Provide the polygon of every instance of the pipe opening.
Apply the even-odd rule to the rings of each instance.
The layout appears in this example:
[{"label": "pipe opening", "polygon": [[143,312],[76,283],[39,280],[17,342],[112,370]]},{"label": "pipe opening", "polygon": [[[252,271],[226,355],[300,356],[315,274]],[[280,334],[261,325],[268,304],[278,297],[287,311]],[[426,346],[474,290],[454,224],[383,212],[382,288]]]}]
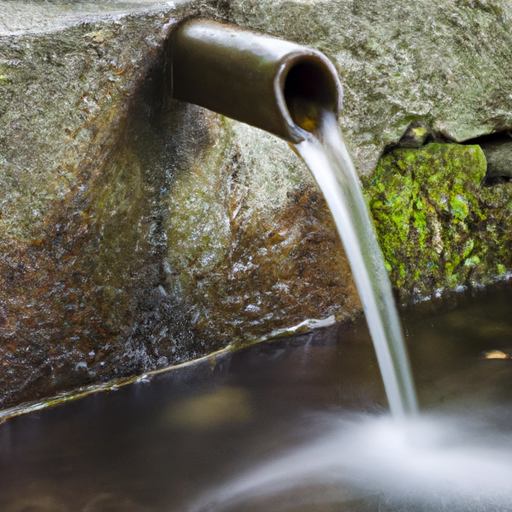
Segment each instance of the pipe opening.
[{"label": "pipe opening", "polygon": [[237,120],[265,130],[293,143],[300,143],[309,132],[315,131],[325,110],[338,114],[341,106],[341,88],[335,68],[329,60],[319,52],[296,44],[210,20],[190,20],[181,24],[176,30],[172,39],[172,92],[175,99],[196,104]]},{"label": "pipe opening", "polygon": [[313,132],[318,128],[323,111],[331,111],[337,115],[339,110],[339,93],[337,84],[333,78],[332,70],[328,68],[324,62],[318,58],[313,56],[301,57],[302,59],[290,68],[285,78],[284,87],[284,99],[293,122],[301,128],[309,132]]}]

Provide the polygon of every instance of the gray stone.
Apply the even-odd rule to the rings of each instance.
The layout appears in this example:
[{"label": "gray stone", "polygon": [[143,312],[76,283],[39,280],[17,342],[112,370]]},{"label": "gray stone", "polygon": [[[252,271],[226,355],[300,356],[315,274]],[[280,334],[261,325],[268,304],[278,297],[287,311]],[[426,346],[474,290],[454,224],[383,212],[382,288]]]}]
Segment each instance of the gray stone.
[{"label": "gray stone", "polygon": [[487,139],[481,140],[479,143],[485,155],[487,162],[487,168],[486,179],[491,180],[498,180],[503,179],[510,180],[512,177],[512,138],[507,131],[499,136],[495,136]]},{"label": "gray stone", "polygon": [[324,52],[336,65],[345,90],[344,108],[340,123],[357,165],[363,175],[371,174],[384,148],[398,141],[411,122],[422,121],[444,137],[459,142],[487,134],[508,129],[512,126],[512,99],[509,67],[512,60],[511,30],[512,26],[512,5],[506,0],[417,0],[413,2],[348,0],[232,0],[224,17],[236,24],[312,46]]},{"label": "gray stone", "polygon": [[[81,385],[184,361],[230,344],[240,345],[300,326],[307,329],[307,320],[333,321],[350,318],[361,310],[345,256],[324,202],[305,168],[283,141],[194,106],[170,101],[166,41],[174,25],[185,16],[198,15],[224,20],[317,48],[333,59],[344,85],[344,109],[339,123],[362,177],[369,180],[383,151],[397,145],[421,146],[428,138],[407,136],[407,127],[424,126],[433,139],[460,142],[512,128],[512,57],[511,4],[495,0],[418,0],[414,2],[341,0],[234,0],[195,2],[54,2],[0,1],[0,361],[4,369],[0,378],[3,406]],[[502,186],[498,195],[485,196],[500,210],[510,195]],[[490,267],[507,271],[499,253]]]},{"label": "gray stone", "polygon": [[404,148],[419,148],[425,144],[429,139],[433,139],[434,137],[431,129],[422,122],[415,122],[410,125],[405,132],[398,143],[398,146]]}]

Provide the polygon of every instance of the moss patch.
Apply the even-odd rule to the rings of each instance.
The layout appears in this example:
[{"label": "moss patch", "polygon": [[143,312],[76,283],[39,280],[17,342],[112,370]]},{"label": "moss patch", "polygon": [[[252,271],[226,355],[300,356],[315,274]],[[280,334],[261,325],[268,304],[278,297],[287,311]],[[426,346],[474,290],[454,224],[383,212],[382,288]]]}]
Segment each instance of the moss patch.
[{"label": "moss patch", "polygon": [[503,273],[512,266],[512,259],[510,255],[511,235],[507,231],[511,215],[512,188],[507,183],[490,188],[481,185],[486,171],[486,159],[480,147],[433,143],[419,149],[398,149],[381,158],[373,177],[366,182],[367,193],[377,232],[393,285],[400,290],[401,300],[408,300],[415,296],[429,295],[439,288],[451,288],[472,283],[484,283]]}]

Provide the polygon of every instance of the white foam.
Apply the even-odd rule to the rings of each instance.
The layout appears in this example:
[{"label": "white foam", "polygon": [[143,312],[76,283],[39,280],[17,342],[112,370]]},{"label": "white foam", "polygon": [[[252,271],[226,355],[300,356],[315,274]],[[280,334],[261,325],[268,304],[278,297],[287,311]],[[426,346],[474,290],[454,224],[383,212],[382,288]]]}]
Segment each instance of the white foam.
[{"label": "white foam", "polygon": [[[389,417],[361,416],[346,418],[332,416],[327,419],[329,426],[320,437],[246,473],[223,486],[206,494],[191,508],[190,512],[205,510],[222,510],[248,502],[263,500],[270,496],[301,489],[305,484],[327,488],[352,489],[355,495],[377,496],[398,509],[409,510],[408,506],[418,507],[413,510],[487,511],[512,510],[512,432],[498,432],[490,422],[460,417],[424,417],[398,421]],[[346,493],[340,493],[340,499],[346,499]]]}]

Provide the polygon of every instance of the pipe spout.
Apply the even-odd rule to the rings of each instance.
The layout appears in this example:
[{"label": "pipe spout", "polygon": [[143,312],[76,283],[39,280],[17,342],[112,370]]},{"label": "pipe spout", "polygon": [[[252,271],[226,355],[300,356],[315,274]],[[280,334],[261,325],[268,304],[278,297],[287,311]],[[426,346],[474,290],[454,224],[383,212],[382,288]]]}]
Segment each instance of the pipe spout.
[{"label": "pipe spout", "polygon": [[320,52],[292,43],[237,27],[208,20],[190,20],[180,25],[173,34],[172,45],[172,94],[175,99],[196,104],[224,115],[262,129],[295,144],[304,140],[306,133],[314,131],[321,118],[322,111],[327,110],[337,115],[341,107],[342,91],[336,70],[331,62]]}]

